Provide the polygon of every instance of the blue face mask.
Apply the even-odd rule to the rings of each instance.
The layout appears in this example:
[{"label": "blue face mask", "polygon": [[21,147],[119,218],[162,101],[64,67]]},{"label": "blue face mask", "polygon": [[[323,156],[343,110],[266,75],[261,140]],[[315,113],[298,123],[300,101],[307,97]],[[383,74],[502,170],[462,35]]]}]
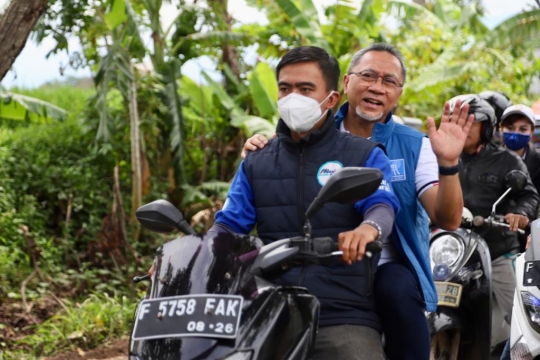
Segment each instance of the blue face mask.
[{"label": "blue face mask", "polygon": [[530,140],[530,134],[523,134],[515,132],[503,132],[503,141],[506,147],[514,151],[522,149],[522,148],[526,147]]}]

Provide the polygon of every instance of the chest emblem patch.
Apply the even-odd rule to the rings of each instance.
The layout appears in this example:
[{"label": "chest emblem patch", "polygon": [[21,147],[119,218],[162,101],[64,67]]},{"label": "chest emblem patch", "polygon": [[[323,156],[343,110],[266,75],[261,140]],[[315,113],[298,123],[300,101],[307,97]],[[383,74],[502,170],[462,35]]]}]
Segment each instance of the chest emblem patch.
[{"label": "chest emblem patch", "polygon": [[497,184],[499,181],[499,176],[489,173],[484,173],[478,176],[478,181],[482,183],[492,183]]},{"label": "chest emblem patch", "polygon": [[339,161],[329,161],[320,166],[320,167],[317,172],[317,179],[320,185],[323,186],[328,180],[332,174],[333,174],[340,169],[344,167],[343,166]]},{"label": "chest emblem patch", "polygon": [[392,159],[394,160],[390,160],[390,165],[392,176],[391,181],[402,181],[406,180],[405,164],[404,159]]}]

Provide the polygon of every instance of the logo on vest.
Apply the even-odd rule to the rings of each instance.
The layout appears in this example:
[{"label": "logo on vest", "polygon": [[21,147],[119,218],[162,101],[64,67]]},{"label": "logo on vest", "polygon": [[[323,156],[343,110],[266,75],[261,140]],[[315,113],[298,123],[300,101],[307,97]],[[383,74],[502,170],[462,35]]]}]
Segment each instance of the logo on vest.
[{"label": "logo on vest", "polygon": [[323,186],[334,173],[340,169],[344,167],[343,166],[340,162],[336,161],[330,161],[325,163],[318,169],[317,174],[317,179],[320,185]]},{"label": "logo on vest", "polygon": [[386,180],[382,180],[380,185],[378,189],[381,190],[387,191],[388,192],[392,192],[390,186],[390,185]]},{"label": "logo on vest", "polygon": [[392,159],[394,160],[390,160],[390,166],[392,174],[391,182],[392,181],[402,181],[406,180],[405,165],[404,159]]}]

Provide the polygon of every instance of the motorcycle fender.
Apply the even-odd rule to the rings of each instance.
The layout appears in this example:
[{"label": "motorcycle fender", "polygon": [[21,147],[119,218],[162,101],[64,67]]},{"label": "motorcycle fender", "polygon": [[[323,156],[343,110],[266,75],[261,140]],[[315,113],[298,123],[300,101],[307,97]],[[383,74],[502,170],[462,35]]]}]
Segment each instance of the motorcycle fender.
[{"label": "motorcycle fender", "polygon": [[446,307],[439,307],[436,312],[428,313],[427,318],[428,325],[429,329],[431,335],[444,331],[452,329],[462,328],[464,323],[461,312],[457,309]]}]

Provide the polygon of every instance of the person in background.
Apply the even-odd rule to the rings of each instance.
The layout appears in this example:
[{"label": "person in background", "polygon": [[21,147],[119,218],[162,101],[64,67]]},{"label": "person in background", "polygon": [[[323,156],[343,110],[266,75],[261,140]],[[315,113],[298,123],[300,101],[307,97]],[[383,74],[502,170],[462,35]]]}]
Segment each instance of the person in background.
[{"label": "person in background", "polygon": [[[535,118],[532,109],[523,105],[517,105],[514,107],[512,102],[504,93],[493,91],[483,91],[478,95],[483,99],[490,103],[494,110],[497,121],[497,125],[495,133],[499,144],[503,145],[508,149],[514,151],[524,160],[534,185],[538,191],[540,188],[540,153],[532,146],[532,139],[534,135],[535,127]],[[501,123],[504,116],[505,124]],[[508,107],[512,109],[507,112]]]},{"label": "person in background", "polygon": [[[518,228],[523,229],[535,218],[539,199],[538,194],[529,176],[525,165],[519,156],[514,152],[503,148],[493,141],[493,134],[497,121],[493,107],[485,100],[474,94],[456,96],[450,100],[452,109],[456,109],[463,103],[470,104],[469,113],[474,116],[474,123],[471,128],[461,156],[461,160],[463,164],[459,174],[463,195],[464,205],[475,215],[486,217],[490,215],[493,205],[507,189],[505,182],[505,178],[508,173],[515,170],[523,171],[527,176],[527,183],[524,189],[512,194],[510,199],[503,201],[498,208],[499,213],[505,214],[504,219],[509,225],[509,229],[505,230],[487,227],[479,227],[475,231],[485,239],[491,254],[493,291],[506,322],[510,325],[515,287],[515,276],[513,263],[519,251],[520,246],[516,232]],[[508,347],[504,349],[503,356],[507,356]]]},{"label": "person in background", "polygon": [[535,119],[532,109],[524,105],[518,104],[506,108],[501,118],[500,128],[503,143],[506,148],[513,151],[522,158],[526,165],[533,183],[538,191],[540,188],[540,153],[532,146],[531,141],[534,134],[535,126]]}]

